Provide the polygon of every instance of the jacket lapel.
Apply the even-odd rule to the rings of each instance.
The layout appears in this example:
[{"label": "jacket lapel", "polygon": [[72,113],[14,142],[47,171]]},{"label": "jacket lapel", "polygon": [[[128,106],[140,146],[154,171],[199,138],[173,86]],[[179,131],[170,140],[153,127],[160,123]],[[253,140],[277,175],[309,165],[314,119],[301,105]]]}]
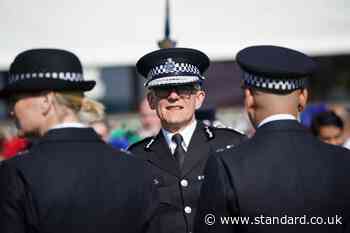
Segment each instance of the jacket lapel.
[{"label": "jacket lapel", "polygon": [[180,177],[181,174],[177,162],[173,157],[169,148],[161,131],[160,131],[158,135],[156,137],[154,143],[150,146],[148,150],[152,152],[149,157],[148,160],[154,164],[158,167],[178,177]]},{"label": "jacket lapel", "polygon": [[204,131],[204,127],[199,121],[193,134],[188,148],[183,166],[182,172],[182,176],[186,175],[200,162],[207,159],[209,157],[210,145],[209,140],[207,136]]}]

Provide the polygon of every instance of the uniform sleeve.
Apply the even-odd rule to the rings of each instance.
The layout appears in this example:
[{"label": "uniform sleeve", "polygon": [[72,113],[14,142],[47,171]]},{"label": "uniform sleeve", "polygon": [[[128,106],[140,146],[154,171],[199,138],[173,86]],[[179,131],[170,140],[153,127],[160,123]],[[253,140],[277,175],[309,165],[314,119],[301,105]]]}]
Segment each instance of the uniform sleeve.
[{"label": "uniform sleeve", "polygon": [[150,179],[145,179],[148,181],[146,182],[145,183],[144,194],[146,206],[144,210],[144,215],[145,223],[143,228],[143,232],[146,233],[159,233],[160,231],[160,224],[159,213],[158,213],[160,206],[160,201],[159,192],[156,186],[153,182],[153,180],[151,176],[145,175]]},{"label": "uniform sleeve", "polygon": [[26,232],[25,228],[24,213],[23,205],[24,201],[24,185],[17,173],[15,168],[13,168],[4,161],[0,166],[0,233],[22,233]]},{"label": "uniform sleeve", "polygon": [[231,232],[229,233],[235,232],[234,225],[221,223],[221,217],[233,216],[235,211],[232,208],[235,199],[233,190],[228,179],[228,176],[223,165],[221,160],[217,156],[217,154],[212,154],[209,159],[206,166],[205,173],[205,180],[202,186],[201,190],[201,194],[199,200],[198,211],[195,220],[195,233],[215,233],[219,232],[222,233]]}]

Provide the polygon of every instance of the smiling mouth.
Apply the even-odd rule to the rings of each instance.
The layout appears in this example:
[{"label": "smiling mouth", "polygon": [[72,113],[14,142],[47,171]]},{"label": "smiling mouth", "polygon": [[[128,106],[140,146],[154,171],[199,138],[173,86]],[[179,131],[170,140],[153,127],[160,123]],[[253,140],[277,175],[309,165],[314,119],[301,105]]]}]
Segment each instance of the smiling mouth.
[{"label": "smiling mouth", "polygon": [[181,110],[184,108],[181,106],[167,106],[166,109],[169,110]]}]

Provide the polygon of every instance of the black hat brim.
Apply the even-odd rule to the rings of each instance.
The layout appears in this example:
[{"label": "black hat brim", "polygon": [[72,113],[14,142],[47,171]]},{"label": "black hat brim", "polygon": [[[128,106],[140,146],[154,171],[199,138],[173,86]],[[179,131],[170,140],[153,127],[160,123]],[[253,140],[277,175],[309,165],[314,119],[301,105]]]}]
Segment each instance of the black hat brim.
[{"label": "black hat brim", "polygon": [[0,97],[3,98],[19,93],[24,93],[42,91],[48,90],[57,91],[90,91],[96,85],[96,81],[90,80],[92,81],[77,81],[67,82],[66,80],[40,79],[31,79],[29,80],[22,80],[21,82],[17,82],[6,86],[4,89],[0,90]]}]

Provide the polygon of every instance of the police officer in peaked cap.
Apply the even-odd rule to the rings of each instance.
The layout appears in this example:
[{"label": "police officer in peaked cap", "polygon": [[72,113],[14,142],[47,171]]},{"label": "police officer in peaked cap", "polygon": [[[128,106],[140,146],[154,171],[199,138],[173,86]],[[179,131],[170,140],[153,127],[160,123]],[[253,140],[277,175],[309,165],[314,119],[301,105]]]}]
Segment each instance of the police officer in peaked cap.
[{"label": "police officer in peaked cap", "polygon": [[153,217],[159,204],[157,190],[149,173],[150,169],[148,164],[130,156],[123,152],[114,150],[104,142],[94,130],[83,122],[83,117],[89,115],[89,120],[98,119],[103,116],[103,107],[98,103],[85,97],[84,92],[92,89],[95,85],[95,81],[85,81],[82,66],[77,56],[69,51],[58,49],[31,49],[18,54],[10,67],[8,84],[0,91],[0,95],[10,101],[11,116],[17,120],[19,129],[25,135],[35,135],[39,137],[38,141],[28,152],[2,162],[0,169],[0,233],[80,233],[145,232],[157,232],[157,226]]},{"label": "police officer in peaked cap", "polygon": [[195,110],[200,108],[205,98],[206,93],[201,86],[205,79],[203,75],[209,65],[209,58],[203,53],[195,49],[183,48],[171,48],[154,51],[142,57],[137,63],[137,71],[146,79],[145,86],[149,91],[147,97],[151,108],[155,109],[161,121],[162,128],[156,137],[147,138],[142,141],[131,146],[130,151],[149,162],[154,168],[153,179],[160,193],[161,205],[159,214],[161,225],[161,232],[168,233],[188,233],[193,231],[193,223],[202,182],[205,180],[204,169],[210,151],[227,146],[236,146],[244,139],[244,135],[234,130],[209,127],[195,119]]},{"label": "police officer in peaked cap", "polygon": [[[271,233],[277,232],[290,233],[305,233],[316,232],[320,233],[350,232],[349,224],[350,208],[350,190],[348,182],[350,178],[350,152],[344,148],[323,143],[315,137],[297,121],[298,115],[305,107],[308,95],[307,86],[308,79],[314,75],[317,66],[311,58],[300,52],[288,48],[273,46],[253,46],[241,50],[236,57],[237,64],[241,67],[245,106],[251,121],[256,129],[256,134],[249,140],[236,147],[217,151],[207,162],[206,179],[202,187],[198,213],[196,217],[195,232],[202,233],[213,232],[217,233],[240,232]],[[221,224],[220,217],[238,217],[245,218],[249,222],[241,222],[234,224]],[[214,215],[217,221],[213,220]]]}]

